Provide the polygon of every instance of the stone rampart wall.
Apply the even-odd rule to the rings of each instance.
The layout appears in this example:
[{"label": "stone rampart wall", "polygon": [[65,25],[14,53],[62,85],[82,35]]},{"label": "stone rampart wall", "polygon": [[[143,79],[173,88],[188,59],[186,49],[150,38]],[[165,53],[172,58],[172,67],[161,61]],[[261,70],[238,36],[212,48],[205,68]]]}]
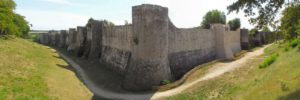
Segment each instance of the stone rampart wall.
[{"label": "stone rampart wall", "polygon": [[[154,86],[160,85],[162,80],[171,80],[178,79],[190,70],[198,65],[217,59],[228,59],[233,58],[233,55],[241,50],[240,44],[241,40],[240,31],[228,31],[225,25],[217,24],[212,25],[211,29],[189,28],[177,28],[170,20],[168,16],[168,8],[162,7],[157,5],[153,5],[143,4],[145,5],[134,6],[132,9],[132,25],[114,26],[107,23],[107,21],[101,21],[90,19],[85,27],[78,27],[77,30],[72,28],[67,32],[63,31],[58,34],[50,33],[41,35],[40,42],[43,44],[62,47],[68,47],[67,49],[71,51],[76,51],[77,56],[82,56],[90,60],[97,60],[106,65],[115,72],[124,76],[123,87],[129,90],[146,90],[150,89]],[[103,67],[100,64],[99,67]]]},{"label": "stone rampart wall", "polygon": [[133,40],[132,37],[132,25],[126,25],[122,26],[107,26],[103,27],[102,42],[102,48],[100,60],[103,63],[107,64],[112,69],[116,71],[121,74],[124,74],[125,72],[126,66],[127,68],[129,57],[130,59],[131,51],[131,41]]},{"label": "stone rampart wall", "polygon": [[169,60],[172,73],[173,77],[177,79],[196,66],[210,61],[216,59],[216,55],[215,46],[216,44],[215,39],[215,35],[212,30],[207,29],[193,28],[180,29],[176,28],[170,28],[169,37]]}]

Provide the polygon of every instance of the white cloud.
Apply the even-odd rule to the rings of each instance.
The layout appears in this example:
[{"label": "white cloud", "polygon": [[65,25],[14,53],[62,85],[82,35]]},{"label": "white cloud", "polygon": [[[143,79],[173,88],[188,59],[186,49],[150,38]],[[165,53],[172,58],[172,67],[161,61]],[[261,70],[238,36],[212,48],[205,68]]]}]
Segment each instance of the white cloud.
[{"label": "white cloud", "polygon": [[39,1],[44,1],[44,2],[56,4],[63,5],[71,6],[82,7],[90,7],[90,5],[83,4],[83,3],[72,2],[68,0],[41,0]]},{"label": "white cloud", "polygon": [[[199,26],[201,22],[204,15],[209,11],[215,9],[217,9],[226,13],[227,13],[227,6],[231,4],[235,0],[146,0],[145,3],[161,5],[169,8],[169,14],[170,18],[177,27],[181,27],[185,28]],[[233,13],[229,15],[227,15],[227,20],[230,20],[237,17],[241,19],[242,23],[242,27],[251,28],[253,27],[248,22],[248,18],[245,18],[242,12],[238,14]]]},{"label": "white cloud", "polygon": [[[169,8],[169,16],[172,21],[177,27],[184,28],[199,26],[202,20],[202,17],[210,10],[217,9],[223,11],[227,13],[226,7],[231,4],[233,0],[177,0],[145,0],[144,3],[161,5]],[[126,18],[131,23],[131,15],[128,15],[128,18],[123,16],[121,12],[119,16],[109,14],[106,16],[102,14],[95,13],[91,13],[87,15],[84,15],[80,13],[77,14],[59,11],[37,10],[21,9],[17,9],[17,12],[25,16],[28,21],[33,25],[33,29],[67,29],[71,27],[75,27],[78,25],[85,25],[90,17],[92,17],[96,19],[101,18],[107,19],[113,22],[118,25],[124,24]],[[91,7],[92,5],[83,4],[81,3],[71,2],[68,0],[40,0],[42,1],[49,2],[57,4],[76,6],[76,7],[81,6],[87,10],[96,9],[102,9],[98,6]],[[237,17],[241,19],[242,27],[249,28],[254,27],[248,23],[248,18],[245,18],[243,13],[237,14],[233,13],[227,16],[227,21]],[[117,13],[115,12],[101,12],[104,13]],[[114,10],[117,9],[119,8],[114,8]]]},{"label": "white cloud", "polygon": [[40,0],[43,1],[52,3],[61,4],[71,5],[72,3],[67,0]]},{"label": "white cloud", "polygon": [[43,30],[47,30],[56,29],[56,30],[61,29],[75,28],[77,26],[84,26],[87,22],[90,17],[88,16],[76,14],[64,12],[59,12],[36,10],[17,10],[17,12],[25,16],[26,16],[26,20],[28,20],[30,24],[34,25],[33,26],[33,29]]}]

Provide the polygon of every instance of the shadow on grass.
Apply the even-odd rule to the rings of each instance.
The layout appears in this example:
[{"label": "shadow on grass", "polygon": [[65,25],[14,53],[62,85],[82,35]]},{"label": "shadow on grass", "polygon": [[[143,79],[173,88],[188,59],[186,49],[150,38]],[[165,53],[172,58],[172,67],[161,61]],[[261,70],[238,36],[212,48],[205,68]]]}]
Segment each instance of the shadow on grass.
[{"label": "shadow on grass", "polygon": [[74,72],[75,71],[74,68],[73,69],[70,65],[66,65],[56,64],[58,67],[66,69]]},{"label": "shadow on grass", "polygon": [[63,58],[59,56],[54,55],[52,56],[58,59],[63,59]]},{"label": "shadow on grass", "polygon": [[299,100],[300,98],[300,89],[299,89],[291,93],[289,93],[289,94],[278,98],[278,100]]},{"label": "shadow on grass", "polygon": [[[90,100],[114,100],[112,99],[107,99],[99,96],[93,95],[92,99]],[[150,98],[149,97],[149,99],[150,99]]]}]

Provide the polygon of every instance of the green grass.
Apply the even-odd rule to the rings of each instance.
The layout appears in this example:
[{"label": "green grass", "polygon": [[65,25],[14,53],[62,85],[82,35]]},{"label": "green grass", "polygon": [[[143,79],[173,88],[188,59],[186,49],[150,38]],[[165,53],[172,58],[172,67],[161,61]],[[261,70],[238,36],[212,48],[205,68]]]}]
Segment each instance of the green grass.
[{"label": "green grass", "polygon": [[276,61],[276,60],[279,55],[280,54],[273,54],[271,55],[265,59],[261,65],[259,65],[259,68],[266,68],[267,67]]},{"label": "green grass", "polygon": [[58,57],[57,53],[49,48],[27,40],[16,38],[5,38],[1,37],[0,40],[0,100],[47,100],[52,99],[75,100],[90,99],[92,95],[90,91],[84,86],[72,71],[68,70],[68,64]]},{"label": "green grass", "polygon": [[[265,55],[260,56],[256,59],[252,59],[246,62],[245,66],[237,69],[231,72],[226,73],[221,76],[211,80],[204,81],[186,90],[178,95],[171,97],[165,98],[171,100],[203,100],[201,99],[226,100],[230,99],[237,100],[273,100],[277,99],[290,100],[295,100],[300,98],[300,51],[296,48],[291,48],[289,51],[285,52],[283,47],[288,46],[288,42],[283,44],[275,44],[265,50]],[[276,61],[267,68],[261,69],[258,66],[263,63],[262,57],[267,56],[279,53]]]}]

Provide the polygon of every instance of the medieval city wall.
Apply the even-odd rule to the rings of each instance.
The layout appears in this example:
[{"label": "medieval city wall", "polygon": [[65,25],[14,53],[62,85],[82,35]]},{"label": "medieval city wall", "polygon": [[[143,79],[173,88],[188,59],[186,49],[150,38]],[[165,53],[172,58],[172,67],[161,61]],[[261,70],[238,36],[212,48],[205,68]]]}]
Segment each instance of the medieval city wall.
[{"label": "medieval city wall", "polygon": [[241,38],[240,34],[240,30],[239,29],[235,31],[226,31],[225,35],[229,37],[225,38],[228,39],[231,49],[233,53],[234,54],[235,54],[241,51],[241,39],[239,38]]},{"label": "medieval city wall", "polygon": [[215,41],[215,37],[214,32],[208,29],[192,28],[184,28],[186,29],[180,28],[181,29],[175,28],[169,33],[169,59],[170,65],[172,72],[173,77],[177,79],[184,75],[184,73],[185,73],[192,69],[196,66],[210,61],[217,58],[216,57],[215,46],[216,45]]},{"label": "medieval city wall", "polygon": [[247,29],[240,29],[240,34],[241,48],[244,49],[249,49],[250,45],[249,42],[250,44],[249,37],[249,30]]},{"label": "medieval city wall", "polygon": [[107,26],[103,27],[102,42],[102,48],[100,60],[103,63],[107,64],[112,69],[116,71],[121,74],[124,74],[125,72],[126,67],[128,64],[129,59],[131,54],[131,41],[133,40],[132,37],[132,25],[124,25],[122,26]]},{"label": "medieval city wall", "polygon": [[70,28],[68,34],[69,32],[68,37],[68,46],[67,50],[70,51],[74,51],[76,46],[77,37],[75,36],[77,36],[77,32],[75,28]]},{"label": "medieval city wall", "polygon": [[86,26],[87,31],[86,42],[86,47],[84,51],[83,56],[86,58],[92,59],[94,60],[99,58],[101,54],[101,50],[102,38],[103,31],[102,29],[104,28],[102,28],[104,24],[103,21],[101,21],[90,19],[92,20],[89,20]]},{"label": "medieval city wall", "polygon": [[133,32],[132,51],[129,63],[129,65],[126,69],[126,71],[123,86],[125,89],[138,91],[143,90],[148,90],[155,86],[160,85],[162,80],[170,80],[172,79],[168,58],[168,33],[169,29],[168,12],[167,8],[155,5],[148,5],[144,5],[134,6],[132,9],[132,16]]},{"label": "medieval city wall", "polygon": [[[105,21],[99,21],[91,19],[85,27],[79,27],[77,29],[70,29],[66,35],[68,36],[60,36],[59,39],[57,34],[54,40],[52,40],[52,33],[41,35],[40,39],[42,43],[46,43],[49,41],[60,41],[59,44],[65,45],[70,50],[75,50],[80,51],[80,55],[93,60],[97,60],[106,65],[115,72],[124,76],[123,87],[129,90],[146,90],[150,89],[154,86],[160,85],[162,80],[172,80],[181,78],[184,74],[198,65],[217,59],[229,59],[234,57],[234,53],[238,53],[241,49],[240,45],[241,41],[240,31],[228,31],[225,25],[219,24],[212,24],[211,29],[189,28],[177,28],[170,20],[168,16],[168,8],[162,7],[157,5],[153,5],[143,4],[145,5],[134,6],[132,9],[132,25],[127,25],[115,26],[107,24]],[[65,44],[60,42],[65,41]],[[103,67],[100,64],[99,67]]]}]

